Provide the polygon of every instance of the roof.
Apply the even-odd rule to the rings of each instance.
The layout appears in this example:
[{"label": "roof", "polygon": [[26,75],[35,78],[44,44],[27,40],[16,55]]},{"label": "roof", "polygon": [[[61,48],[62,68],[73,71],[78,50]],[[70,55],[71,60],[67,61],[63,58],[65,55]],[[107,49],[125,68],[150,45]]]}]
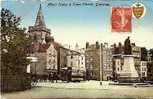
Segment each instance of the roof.
[{"label": "roof", "polygon": [[55,49],[57,50],[62,47],[64,47],[62,45],[57,42],[56,43],[55,41],[51,43],[53,44]]},{"label": "roof", "polygon": [[31,46],[27,48],[29,53],[40,52],[46,52],[47,50],[50,46],[50,44],[54,44],[53,45],[56,50],[59,50],[61,48],[70,52],[72,53],[70,54],[80,54],[80,53],[74,50],[68,49],[64,47],[60,44],[57,42],[54,41],[50,43],[46,43],[42,44],[37,42],[38,43],[34,42],[35,43],[31,44]]},{"label": "roof", "polygon": [[35,25],[36,26],[46,27],[43,14],[42,12],[41,3],[37,14]]}]

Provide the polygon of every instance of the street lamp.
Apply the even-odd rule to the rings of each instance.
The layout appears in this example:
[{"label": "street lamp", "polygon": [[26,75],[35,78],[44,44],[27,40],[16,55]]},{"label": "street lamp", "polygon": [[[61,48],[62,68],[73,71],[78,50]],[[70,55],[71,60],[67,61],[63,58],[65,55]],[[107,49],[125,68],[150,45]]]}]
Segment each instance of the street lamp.
[{"label": "street lamp", "polygon": [[103,68],[102,63],[102,51],[101,53],[102,48],[102,44],[100,42],[100,68],[99,66],[100,70],[99,68],[100,72],[100,85],[102,85],[102,84],[103,76],[102,78],[103,74],[103,71],[102,66]]}]

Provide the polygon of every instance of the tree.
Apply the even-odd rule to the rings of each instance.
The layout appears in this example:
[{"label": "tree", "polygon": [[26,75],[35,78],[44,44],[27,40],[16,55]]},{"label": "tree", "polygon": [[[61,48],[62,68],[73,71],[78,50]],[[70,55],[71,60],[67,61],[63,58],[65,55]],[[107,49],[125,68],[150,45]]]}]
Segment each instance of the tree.
[{"label": "tree", "polygon": [[2,8],[1,11],[1,44],[1,51],[2,49],[1,56],[1,73],[4,74],[24,74],[26,71],[26,67],[29,63],[29,61],[25,58],[27,57],[27,53],[26,49],[31,43],[31,41],[29,37],[28,38],[25,32],[26,29],[25,28],[21,28],[19,27],[20,25],[21,18],[16,16],[10,11],[6,9]]}]

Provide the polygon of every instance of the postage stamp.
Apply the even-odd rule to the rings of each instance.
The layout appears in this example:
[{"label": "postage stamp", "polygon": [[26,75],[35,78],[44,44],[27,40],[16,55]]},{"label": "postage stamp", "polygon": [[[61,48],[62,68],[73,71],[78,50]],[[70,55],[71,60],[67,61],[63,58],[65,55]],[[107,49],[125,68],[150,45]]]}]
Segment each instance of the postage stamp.
[{"label": "postage stamp", "polygon": [[112,24],[111,22],[112,30],[111,28],[112,32],[131,32],[132,30],[132,9],[129,7],[113,7],[112,10],[112,15],[111,20]]}]

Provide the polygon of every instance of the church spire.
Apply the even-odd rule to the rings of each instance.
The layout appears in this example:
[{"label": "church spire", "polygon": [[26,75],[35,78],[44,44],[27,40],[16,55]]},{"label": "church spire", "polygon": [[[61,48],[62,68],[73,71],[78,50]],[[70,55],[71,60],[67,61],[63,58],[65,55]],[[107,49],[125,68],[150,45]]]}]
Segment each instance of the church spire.
[{"label": "church spire", "polygon": [[36,20],[35,25],[36,26],[46,27],[43,14],[42,12],[41,3],[38,11]]}]

